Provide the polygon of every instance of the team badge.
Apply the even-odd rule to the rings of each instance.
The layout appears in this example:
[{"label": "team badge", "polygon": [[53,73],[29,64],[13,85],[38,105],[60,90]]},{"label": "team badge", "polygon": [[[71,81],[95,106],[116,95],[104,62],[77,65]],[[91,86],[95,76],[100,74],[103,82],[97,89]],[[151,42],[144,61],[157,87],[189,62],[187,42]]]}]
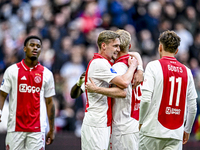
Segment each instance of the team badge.
[{"label": "team badge", "polygon": [[40,76],[36,76],[34,79],[34,80],[36,83],[40,83],[41,81],[41,77]]}]

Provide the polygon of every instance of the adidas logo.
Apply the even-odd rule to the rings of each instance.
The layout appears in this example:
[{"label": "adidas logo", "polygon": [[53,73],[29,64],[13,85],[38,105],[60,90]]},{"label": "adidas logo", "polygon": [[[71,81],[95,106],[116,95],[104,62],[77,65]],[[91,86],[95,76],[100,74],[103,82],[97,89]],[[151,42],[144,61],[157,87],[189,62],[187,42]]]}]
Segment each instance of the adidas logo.
[{"label": "adidas logo", "polygon": [[23,80],[27,80],[25,76],[24,76],[20,79]]}]

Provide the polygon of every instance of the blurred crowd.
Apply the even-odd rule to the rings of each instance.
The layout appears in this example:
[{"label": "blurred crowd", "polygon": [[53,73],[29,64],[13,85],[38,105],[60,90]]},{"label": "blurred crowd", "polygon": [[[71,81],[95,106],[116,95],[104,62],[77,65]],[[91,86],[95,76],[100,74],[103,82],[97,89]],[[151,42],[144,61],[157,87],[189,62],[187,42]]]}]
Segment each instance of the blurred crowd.
[{"label": "blurred crowd", "polygon": [[[181,44],[176,58],[190,68],[193,74],[199,98],[197,99],[198,103],[198,112],[193,131],[192,131],[198,141],[200,138],[200,49],[200,0],[0,0],[0,79],[1,81],[5,69],[12,64],[20,61],[24,58],[23,43],[25,38],[29,35],[37,35],[41,37],[43,42],[43,48],[39,59],[40,63],[50,69],[54,74],[56,89],[56,96],[53,98],[56,106],[56,118],[55,123],[57,132],[67,131],[74,132],[76,136],[80,137],[80,130],[84,114],[85,104],[85,93],[75,100],[70,97],[70,89],[75,84],[79,77],[86,69],[88,62],[92,58],[94,53],[98,52],[96,41],[98,34],[105,29],[115,30],[120,29],[124,29],[131,33],[132,38],[130,51],[136,51],[141,54],[144,64],[144,68],[149,61],[159,58],[157,50],[158,44],[158,38],[160,33],[166,30],[174,30],[181,38]],[[0,131],[4,132],[3,128],[0,127]]]}]

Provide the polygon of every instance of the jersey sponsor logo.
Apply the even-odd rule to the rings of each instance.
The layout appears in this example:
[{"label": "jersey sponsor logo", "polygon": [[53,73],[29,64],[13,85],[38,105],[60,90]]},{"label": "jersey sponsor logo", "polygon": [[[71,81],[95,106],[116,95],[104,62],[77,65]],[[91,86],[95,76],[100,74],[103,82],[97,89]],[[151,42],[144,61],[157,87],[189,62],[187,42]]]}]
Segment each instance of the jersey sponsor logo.
[{"label": "jersey sponsor logo", "polygon": [[41,77],[40,76],[36,76],[34,79],[34,80],[36,83],[40,83],[41,81]]},{"label": "jersey sponsor logo", "polygon": [[25,76],[24,76],[20,79],[23,80],[27,80]]},{"label": "jersey sponsor logo", "polygon": [[1,85],[5,84],[4,83],[4,80],[3,78]]},{"label": "jersey sponsor logo", "polygon": [[19,91],[23,93],[27,93],[25,92],[31,93],[40,92],[40,88],[38,87],[33,86],[29,86],[26,84],[20,84],[19,87]]},{"label": "jersey sponsor logo", "polygon": [[180,115],[181,109],[172,108],[170,107],[166,107],[166,114],[169,115],[171,114]]},{"label": "jersey sponsor logo", "polygon": [[117,72],[112,68],[110,68],[110,71],[113,73],[117,74]]}]

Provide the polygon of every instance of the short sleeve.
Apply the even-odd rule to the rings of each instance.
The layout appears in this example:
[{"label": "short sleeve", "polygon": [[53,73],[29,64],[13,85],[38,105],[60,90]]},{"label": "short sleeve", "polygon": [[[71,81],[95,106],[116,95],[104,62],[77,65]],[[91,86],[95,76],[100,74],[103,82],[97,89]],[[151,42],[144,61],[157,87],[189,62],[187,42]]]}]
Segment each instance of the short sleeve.
[{"label": "short sleeve", "polygon": [[11,85],[11,76],[10,67],[7,69],[6,70],[4,74],[0,89],[1,90],[7,93],[11,93],[10,92],[12,86]]},{"label": "short sleeve", "polygon": [[47,72],[45,75],[48,76],[46,84],[44,88],[44,97],[47,97],[45,98],[50,97],[55,95],[55,87],[54,80],[52,72],[48,71]]},{"label": "short sleeve", "polygon": [[96,60],[94,60],[91,65],[91,69],[90,67],[92,73],[91,73],[93,78],[94,78],[105,81],[105,82],[110,83],[111,80],[117,76],[118,76],[117,72],[115,71],[107,61],[108,60],[100,59],[98,60],[94,61]]},{"label": "short sleeve", "polygon": [[144,79],[143,83],[142,90],[145,90],[153,92],[155,82],[154,84],[155,81],[154,78],[153,68],[151,67],[152,65],[152,63],[148,63],[150,64],[147,64],[145,71]]}]

